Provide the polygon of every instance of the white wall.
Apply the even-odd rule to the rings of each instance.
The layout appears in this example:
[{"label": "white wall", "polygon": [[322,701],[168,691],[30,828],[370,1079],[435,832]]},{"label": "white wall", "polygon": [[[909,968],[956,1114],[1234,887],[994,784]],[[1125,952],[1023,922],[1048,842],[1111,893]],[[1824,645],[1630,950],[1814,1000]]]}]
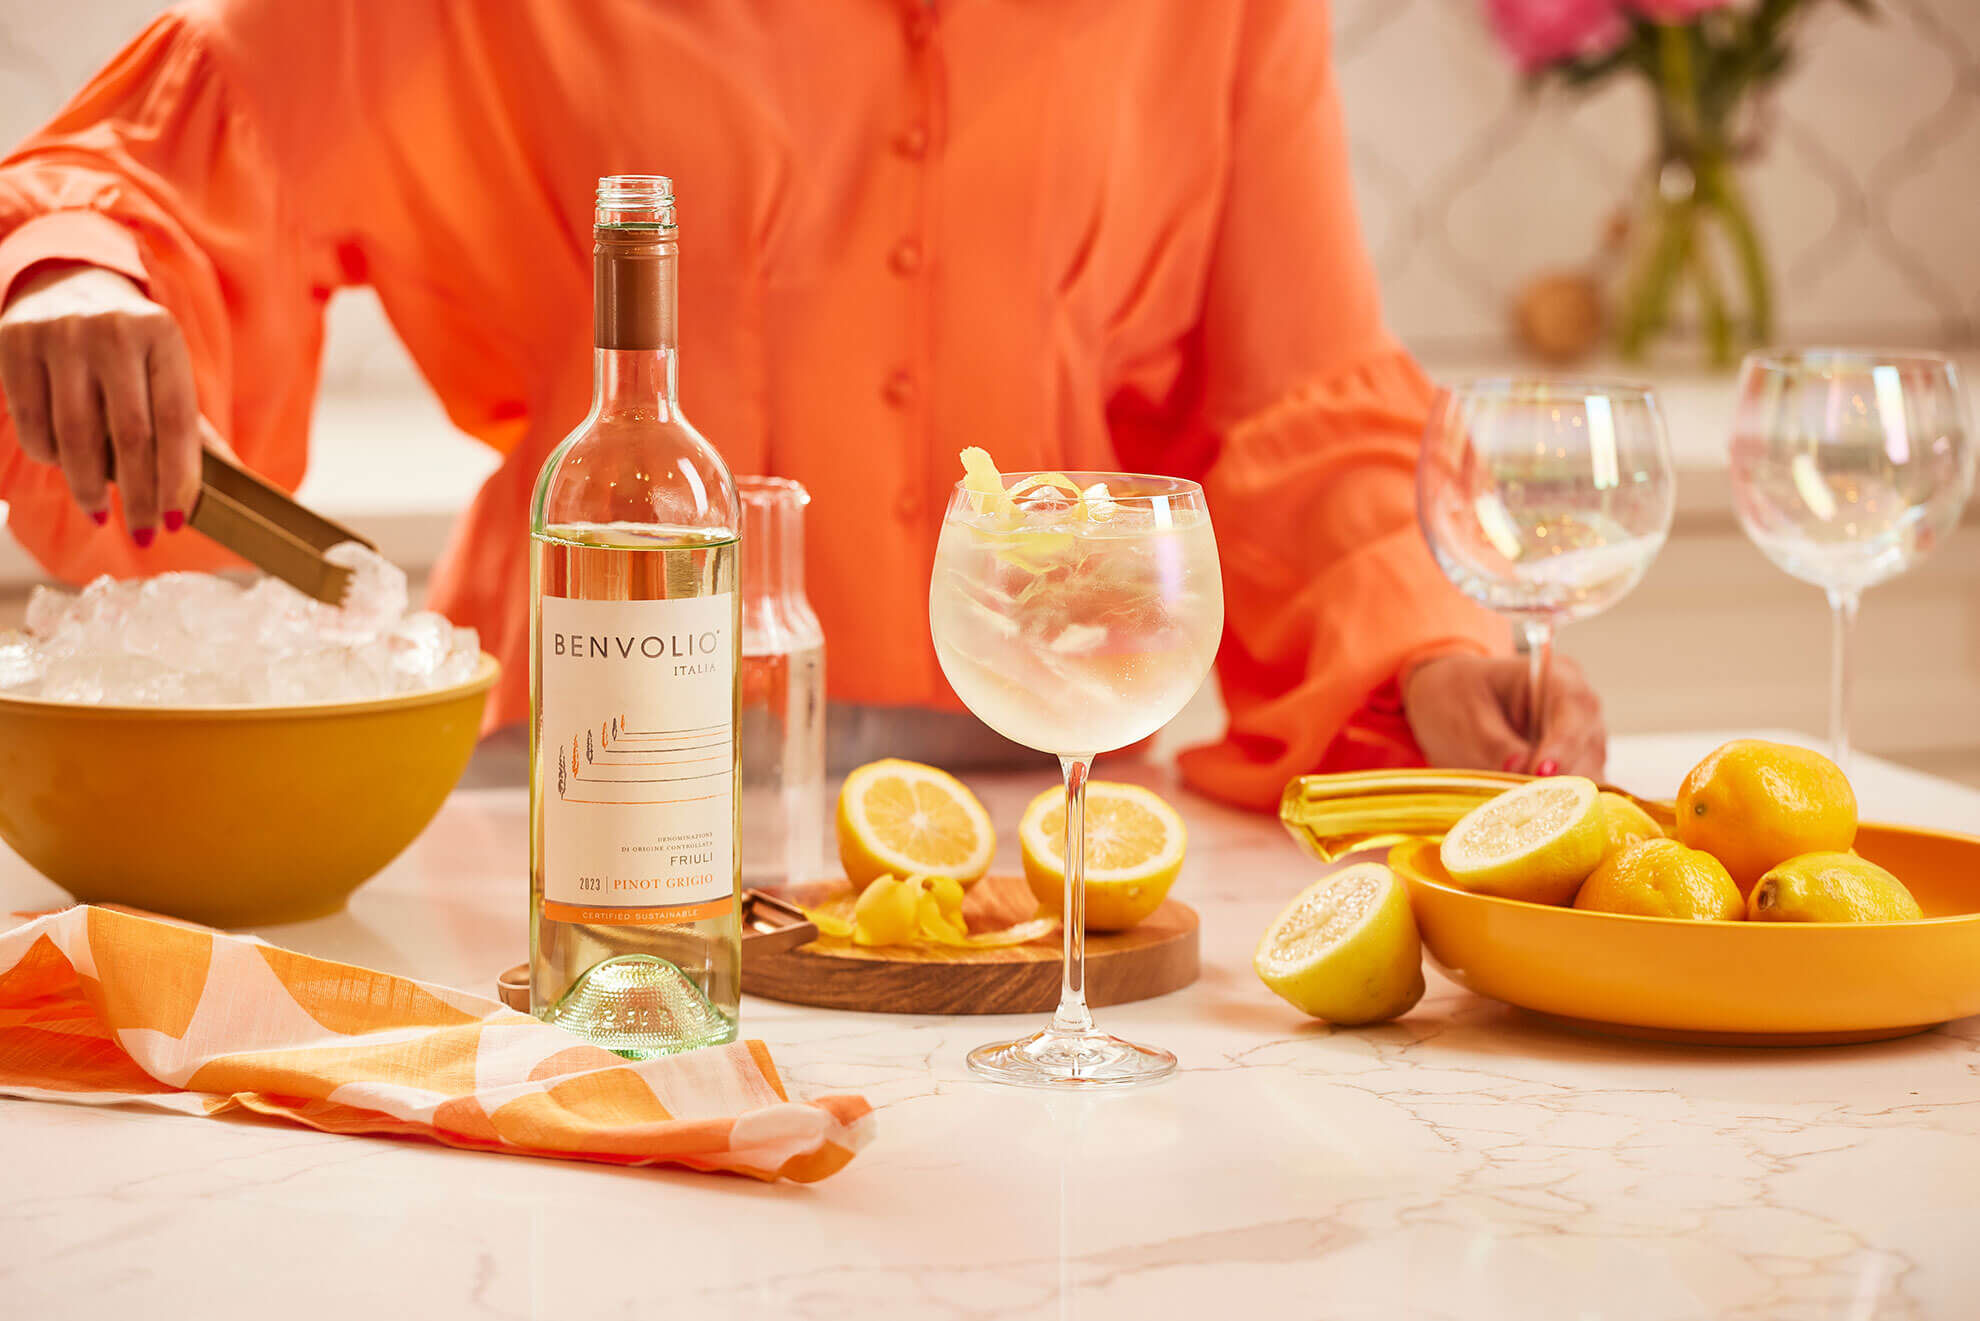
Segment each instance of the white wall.
[{"label": "white wall", "polygon": [[[1413,347],[1433,356],[1490,352],[1501,343],[1509,293],[1538,268],[1580,261],[1594,246],[1604,219],[1628,194],[1650,143],[1642,89],[1618,83],[1589,99],[1528,97],[1483,25],[1481,0],[1334,0],[1338,67],[1347,102],[1364,224],[1384,280],[1391,320]],[[1884,17],[1866,24],[1829,0],[1806,23],[1802,66],[1782,85],[1766,156],[1752,168],[1751,184],[1781,285],[1781,335],[1788,339],[1867,339],[1925,345],[1980,341],[1980,0],[1878,0]],[[0,142],[11,143],[35,125],[161,7],[155,0],[0,0]],[[334,324],[327,386],[379,388],[405,376],[396,347],[370,304],[345,299]]]}]

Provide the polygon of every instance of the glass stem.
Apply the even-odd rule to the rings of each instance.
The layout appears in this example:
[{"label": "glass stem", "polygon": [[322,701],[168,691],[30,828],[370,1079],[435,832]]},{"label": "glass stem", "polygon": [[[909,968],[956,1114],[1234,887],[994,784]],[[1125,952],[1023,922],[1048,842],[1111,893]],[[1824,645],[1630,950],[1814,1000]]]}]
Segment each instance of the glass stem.
[{"label": "glass stem", "polygon": [[1090,1033],[1094,1025],[1086,1000],[1084,984],[1084,800],[1092,757],[1061,757],[1067,800],[1066,808],[1065,887],[1062,909],[1064,947],[1062,997],[1052,1023],[1053,1033],[1079,1035]]},{"label": "glass stem", "polygon": [[1538,754],[1544,732],[1547,689],[1555,629],[1551,619],[1525,621],[1522,626],[1529,666],[1527,738],[1534,753]]},{"label": "glass stem", "polygon": [[1827,594],[1832,611],[1832,669],[1830,691],[1829,728],[1833,761],[1846,772],[1851,755],[1850,710],[1853,679],[1852,660],[1852,640],[1861,594],[1854,590],[1831,589]]}]

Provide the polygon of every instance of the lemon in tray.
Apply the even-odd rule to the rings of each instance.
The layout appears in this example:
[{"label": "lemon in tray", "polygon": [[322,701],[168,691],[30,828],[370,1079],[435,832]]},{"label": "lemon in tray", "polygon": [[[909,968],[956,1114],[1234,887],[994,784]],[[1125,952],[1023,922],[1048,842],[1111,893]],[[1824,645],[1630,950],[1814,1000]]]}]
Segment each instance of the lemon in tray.
[{"label": "lemon in tray", "polygon": [[1922,919],[1923,911],[1907,887],[1888,870],[1851,853],[1823,852],[1795,857],[1769,870],[1752,889],[1745,915],[1752,921],[1783,922],[1890,922]]},{"label": "lemon in tray", "polygon": [[1848,779],[1832,760],[1812,750],[1754,739],[1740,739],[1726,743],[1703,759],[1686,777],[1676,799],[1674,836],[1683,844],[1717,856],[1744,894],[1774,866],[1804,854],[1848,851],[1857,831],[1857,803]]},{"label": "lemon in tray", "polygon": [[1609,827],[1596,785],[1586,778],[1563,776],[1533,781],[1493,797],[1459,819],[1446,834],[1440,849],[1440,861],[1454,882],[1468,891],[1558,906],[1570,902],[1609,850]]},{"label": "lemon in tray", "polygon": [[1747,906],[1723,865],[1713,856],[1661,837],[1633,842],[1604,859],[1578,891],[1573,907],[1584,910],[1690,920],[1740,920]]},{"label": "lemon in tray", "polygon": [[1597,797],[1607,833],[1606,857],[1613,857],[1631,845],[1639,842],[1665,838],[1665,833],[1655,820],[1635,802],[1619,793],[1604,790]]}]

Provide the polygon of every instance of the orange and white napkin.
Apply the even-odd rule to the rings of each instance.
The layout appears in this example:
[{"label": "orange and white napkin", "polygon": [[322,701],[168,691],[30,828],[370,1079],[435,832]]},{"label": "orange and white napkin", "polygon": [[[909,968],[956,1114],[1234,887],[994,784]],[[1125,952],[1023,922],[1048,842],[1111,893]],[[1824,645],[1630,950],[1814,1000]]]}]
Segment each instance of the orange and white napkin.
[{"label": "orange and white napkin", "polygon": [[408,1135],[463,1148],[631,1165],[668,1163],[771,1180],[817,1181],[843,1168],[863,1142],[871,1108],[857,1095],[791,1102],[763,1043],[750,1041],[641,1062],[627,1061],[487,998],[296,953],[255,940],[106,908],[78,906],[0,933],[0,1095],[91,1104],[141,1104],[203,1117],[241,1108],[330,1132]]}]

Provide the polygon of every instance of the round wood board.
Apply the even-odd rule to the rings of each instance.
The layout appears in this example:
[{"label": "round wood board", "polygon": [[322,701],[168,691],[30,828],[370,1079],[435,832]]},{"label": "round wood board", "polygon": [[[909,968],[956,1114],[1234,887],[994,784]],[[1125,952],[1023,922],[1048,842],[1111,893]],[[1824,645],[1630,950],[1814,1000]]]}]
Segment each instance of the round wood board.
[{"label": "round wood board", "polygon": [[[936,1014],[1043,1014],[1058,1005],[1062,974],[1062,934],[1024,945],[986,948],[824,948],[817,942],[782,950],[756,948],[747,938],[743,945],[743,991],[787,1003],[869,1012]],[[1158,996],[1191,984],[1199,974],[1198,916],[1187,906],[1170,899],[1145,921],[1124,933],[1088,933],[1085,950],[1087,1000],[1095,1008]],[[993,911],[1013,921],[1028,917],[1035,904],[1024,878],[991,876],[973,886],[964,912]]]}]

